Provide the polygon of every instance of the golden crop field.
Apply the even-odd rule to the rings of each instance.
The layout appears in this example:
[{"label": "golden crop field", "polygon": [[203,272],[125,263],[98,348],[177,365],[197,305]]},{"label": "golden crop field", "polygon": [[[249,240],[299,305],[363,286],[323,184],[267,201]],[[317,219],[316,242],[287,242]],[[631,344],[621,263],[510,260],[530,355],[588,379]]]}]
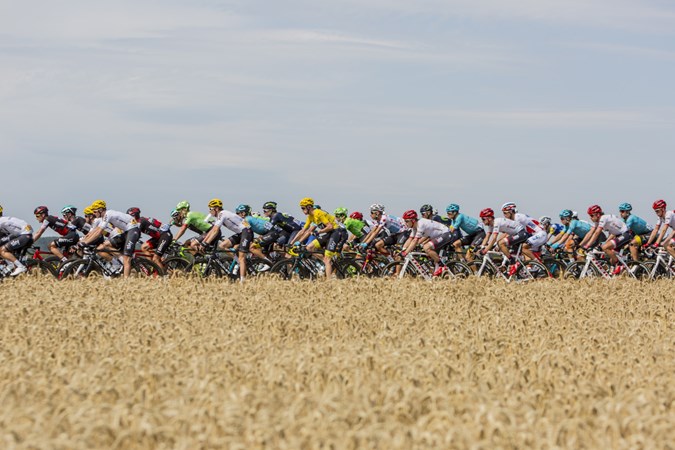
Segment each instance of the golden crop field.
[{"label": "golden crop field", "polygon": [[0,283],[0,447],[4,449],[267,448],[283,449],[540,448],[673,448],[675,444],[675,290],[671,281],[648,283],[624,281],[548,281],[516,285],[479,279],[430,283],[406,280],[362,280],[310,282],[250,281],[244,285],[198,280],[93,280],[61,282],[20,278]]}]

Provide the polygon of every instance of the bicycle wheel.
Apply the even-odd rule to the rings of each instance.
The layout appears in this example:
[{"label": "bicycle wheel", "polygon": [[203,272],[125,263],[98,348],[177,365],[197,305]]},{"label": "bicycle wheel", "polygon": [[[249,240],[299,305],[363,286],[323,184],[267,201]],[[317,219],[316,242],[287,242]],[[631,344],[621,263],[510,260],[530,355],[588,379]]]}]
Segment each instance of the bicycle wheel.
[{"label": "bicycle wheel", "polygon": [[56,274],[51,264],[47,262],[33,259],[28,259],[25,263],[27,270],[26,274],[32,277],[41,278],[47,276],[50,278],[56,278]]},{"label": "bicycle wheel", "polygon": [[102,276],[99,266],[87,259],[77,259],[70,262],[63,268],[59,279],[81,279],[86,278],[92,275],[97,276]]},{"label": "bicycle wheel", "polygon": [[402,261],[393,261],[385,266],[382,271],[382,276],[392,278],[416,278],[418,275],[416,270],[412,264],[407,264],[404,272],[402,273],[404,262]]},{"label": "bicycle wheel", "polygon": [[446,265],[449,271],[457,278],[467,278],[474,273],[471,268],[466,264],[460,261],[456,260],[446,261]]},{"label": "bicycle wheel", "polygon": [[161,267],[154,262],[149,259],[142,257],[136,257],[131,260],[131,274],[136,277],[143,278],[156,278],[164,276],[164,272]]},{"label": "bicycle wheel", "polygon": [[294,258],[281,260],[271,266],[270,273],[280,277],[285,280],[298,279],[302,280],[309,279],[313,279],[314,277],[310,271]]},{"label": "bicycle wheel", "polygon": [[520,280],[526,280],[537,279],[550,278],[551,275],[545,265],[537,261],[528,261],[521,265],[516,274],[516,278]]},{"label": "bicycle wheel", "polygon": [[637,261],[631,261],[627,263],[630,272],[636,279],[641,280],[645,280],[649,279],[650,273],[649,269],[643,264]]},{"label": "bicycle wheel", "polygon": [[253,257],[249,260],[247,260],[247,276],[259,276],[263,275],[268,274],[273,266],[270,261],[256,257]]},{"label": "bicycle wheel", "polygon": [[472,274],[476,276],[495,277],[496,273],[494,269],[491,265],[487,264],[483,268],[482,272],[479,272],[482,265],[482,261],[473,261],[467,264],[470,269]]},{"label": "bicycle wheel", "polygon": [[197,257],[191,268],[191,273],[203,278],[222,278],[224,274],[222,270],[218,264],[214,261],[202,256],[203,257]]},{"label": "bicycle wheel", "polygon": [[361,266],[358,262],[353,259],[349,258],[345,258],[338,261],[334,263],[335,267],[335,271],[338,277],[343,279],[346,278],[353,278],[361,275]]},{"label": "bicycle wheel", "polygon": [[642,263],[647,271],[647,278],[651,280],[672,278],[669,272],[662,264],[656,265],[656,261],[647,261]]},{"label": "bicycle wheel", "polygon": [[562,278],[564,274],[567,264],[563,261],[559,259],[548,256],[544,256],[543,259],[543,263],[553,278]]},{"label": "bicycle wheel", "polygon": [[189,261],[181,257],[170,257],[163,261],[165,267],[165,271],[168,276],[172,276],[185,275],[189,274],[192,268],[192,263]]}]

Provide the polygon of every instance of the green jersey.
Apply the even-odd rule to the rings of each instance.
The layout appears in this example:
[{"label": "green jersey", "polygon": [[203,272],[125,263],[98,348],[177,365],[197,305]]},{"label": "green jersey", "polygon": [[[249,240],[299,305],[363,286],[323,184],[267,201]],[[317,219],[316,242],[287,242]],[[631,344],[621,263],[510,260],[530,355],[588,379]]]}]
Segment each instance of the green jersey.
[{"label": "green jersey", "polygon": [[361,238],[364,234],[364,229],[366,226],[365,222],[357,219],[347,218],[344,223],[344,227],[357,238]]},{"label": "green jersey", "polygon": [[[192,211],[187,214],[185,220],[184,225],[187,225],[190,230],[200,235],[206,232],[211,229],[212,223],[206,220],[207,215],[196,211]],[[213,217],[210,218],[213,219]]]}]

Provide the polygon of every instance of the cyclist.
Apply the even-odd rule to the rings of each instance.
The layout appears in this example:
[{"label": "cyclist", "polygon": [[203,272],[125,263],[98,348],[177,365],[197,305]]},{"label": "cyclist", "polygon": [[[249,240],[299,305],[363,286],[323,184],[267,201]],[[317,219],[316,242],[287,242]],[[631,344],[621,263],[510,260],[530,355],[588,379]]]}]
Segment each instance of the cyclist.
[{"label": "cyclist", "polygon": [[4,217],[2,205],[0,207],[0,245],[0,257],[7,261],[9,267],[14,266],[14,270],[10,274],[10,276],[16,276],[27,271],[26,266],[14,255],[33,244],[33,237],[32,228],[26,221],[13,217]]},{"label": "cyclist", "polygon": [[425,204],[420,207],[420,213],[423,218],[435,221],[443,224],[449,227],[451,221],[446,217],[442,217],[438,214],[436,209],[430,204]]},{"label": "cyclist", "polygon": [[294,238],[294,245],[298,245],[313,234],[315,234],[317,239],[307,244],[307,251],[320,250],[318,249],[325,248],[323,259],[325,267],[327,280],[332,277],[332,257],[337,255],[337,249],[341,237],[341,233],[334,233],[339,228],[334,216],[316,208],[313,198],[305,197],[299,203],[300,208],[307,217],[304,227]]},{"label": "cyclist", "polygon": [[37,206],[34,211],[34,215],[41,226],[33,237],[33,242],[38,241],[48,227],[52,229],[62,237],[56,239],[49,244],[49,250],[63,262],[68,261],[61,250],[62,248],[65,250],[77,244],[79,240],[79,235],[77,232],[76,227],[69,223],[67,219],[49,215],[48,207],[44,206]]},{"label": "cyclist", "polygon": [[151,254],[151,258],[160,268],[164,269],[164,265],[161,260],[166,253],[170,245],[173,240],[173,236],[170,230],[170,225],[164,225],[158,220],[153,217],[141,217],[141,210],[137,207],[132,207],[127,210],[128,214],[135,218],[139,224],[140,232],[151,237],[141,245],[141,250],[147,254]]},{"label": "cyclist", "polygon": [[561,224],[557,223],[552,223],[552,219],[548,216],[543,216],[538,219],[540,225],[547,233],[547,242],[551,243],[550,242],[554,239],[562,234],[565,230],[565,226]]},{"label": "cyclist", "polygon": [[[517,211],[516,203],[511,202],[507,202],[501,206],[505,218],[516,221],[521,224],[529,235],[523,244],[521,251],[528,259],[535,260],[541,260],[538,253],[540,249],[548,240],[548,233],[531,217]],[[512,242],[511,245],[514,245],[520,242]]]},{"label": "cyclist", "polygon": [[441,223],[425,218],[419,218],[415,210],[409,210],[404,212],[402,217],[406,225],[411,231],[410,236],[403,245],[401,255],[405,257],[407,253],[412,252],[419,245],[423,245],[424,252],[434,261],[435,265],[434,277],[440,276],[443,272],[448,270],[441,260],[438,251],[452,241],[452,231],[446,226]]},{"label": "cyclist", "polygon": [[483,241],[481,253],[485,254],[496,245],[497,245],[509,262],[508,275],[512,276],[518,271],[518,266],[515,259],[510,252],[510,247],[525,242],[531,235],[521,223],[507,218],[495,218],[494,211],[490,208],[486,208],[481,210],[479,215],[485,228],[486,236]]},{"label": "cyclist", "polygon": [[605,214],[599,205],[592,205],[586,210],[592,221],[592,229],[580,244],[583,249],[587,251],[592,247],[591,243],[596,242],[603,231],[607,232],[609,235],[606,241],[602,244],[601,248],[609,258],[611,263],[614,267],[612,271],[612,275],[619,275],[623,267],[618,264],[618,259],[615,252],[627,244],[632,240],[632,235],[623,220],[613,215]]},{"label": "cyclist", "polygon": [[[591,224],[586,221],[578,219],[578,214],[574,211],[567,209],[561,211],[559,216],[562,223],[565,227],[565,231],[552,239],[550,243],[552,249],[563,248],[570,252],[575,251],[581,242],[592,228]],[[604,242],[604,235],[599,235],[600,240],[592,245]],[[576,256],[576,260],[583,260],[583,253]]]},{"label": "cyclist", "polygon": [[[653,209],[658,218],[653,230],[646,245],[653,245],[657,247],[663,243],[664,247],[671,256],[675,257],[675,211],[666,211],[667,205],[665,201],[661,199],[655,201],[652,206]],[[668,228],[671,228],[673,231],[669,237],[664,241]]]},{"label": "cyclist", "polygon": [[348,232],[350,233],[349,242],[358,243],[362,242],[362,239],[366,237],[369,232],[371,231],[371,227],[366,220],[364,220],[362,212],[355,211],[349,215],[349,217],[344,220],[344,225]]},{"label": "cyclist", "polygon": [[[171,224],[180,227],[173,239],[178,242],[187,230],[197,233],[198,237],[189,239],[185,241],[184,245],[188,247],[193,254],[199,252],[199,243],[205,235],[213,226],[211,216],[200,212],[190,210],[190,204],[186,201],[182,201],[177,204],[175,210],[179,213],[176,215],[172,214],[173,219]],[[215,241],[219,241],[222,235],[218,234]]]},{"label": "cyclist", "polygon": [[[486,235],[482,223],[477,219],[460,213],[460,206],[451,202],[446,208],[446,212],[447,216],[450,221],[450,225],[453,230],[453,246],[457,252],[461,252],[464,245],[465,246],[477,247],[482,243]],[[472,254],[467,254],[466,259],[471,262],[473,259]]]},{"label": "cyclist", "polygon": [[201,245],[217,244],[217,240],[222,226],[235,233],[223,241],[219,248],[231,248],[238,244],[237,254],[238,254],[240,282],[244,282],[247,269],[246,255],[249,253],[251,244],[253,239],[253,232],[250,227],[241,216],[224,209],[222,200],[214,197],[208,204],[210,214],[216,218],[214,225],[206,234],[200,244]]},{"label": "cyclist", "polygon": [[77,208],[72,205],[67,205],[62,208],[61,212],[63,216],[76,230],[85,235],[91,230],[91,226],[84,217],[77,216]]},{"label": "cyclist", "polygon": [[101,219],[97,226],[79,242],[85,245],[91,244],[103,235],[106,229],[109,225],[122,231],[119,240],[124,242],[122,251],[123,259],[123,273],[125,278],[130,276],[131,270],[131,260],[133,256],[136,245],[140,237],[140,231],[139,224],[135,218],[128,214],[113,210],[108,210],[106,202],[102,200],[96,200],[90,206],[96,217]]},{"label": "cyclist", "polygon": [[338,235],[338,243],[336,247],[336,252],[341,254],[344,244],[349,240],[349,232],[346,227],[345,222],[347,219],[348,210],[343,207],[339,207],[334,210],[333,215],[335,218],[338,226],[335,231]]},{"label": "cyclist", "polygon": [[[253,232],[263,238],[273,232],[274,227],[269,220],[255,215],[252,213],[252,209],[249,205],[239,204],[235,210],[236,214],[243,218],[250,227]],[[270,263],[272,263],[263,252],[258,245],[254,243],[250,248],[250,252],[257,257]]]},{"label": "cyclist", "polygon": [[302,224],[291,215],[277,211],[277,202],[269,201],[263,204],[262,208],[264,216],[268,218],[273,227],[272,231],[261,238],[261,245],[266,248],[268,253],[274,243],[281,245],[287,245],[292,243],[295,236],[302,228]]},{"label": "cyclist", "polygon": [[363,240],[361,245],[366,246],[374,242],[375,247],[378,252],[384,255],[390,254],[386,247],[394,245],[403,245],[407,240],[410,234],[410,230],[402,219],[394,216],[384,214],[385,208],[382,204],[377,204],[370,205],[370,212],[373,222],[373,226],[370,232]]},{"label": "cyclist", "polygon": [[620,216],[626,224],[632,236],[629,249],[633,260],[639,261],[639,249],[641,248],[642,244],[647,242],[653,229],[644,219],[632,214],[632,205],[628,203],[623,203],[619,205]]}]

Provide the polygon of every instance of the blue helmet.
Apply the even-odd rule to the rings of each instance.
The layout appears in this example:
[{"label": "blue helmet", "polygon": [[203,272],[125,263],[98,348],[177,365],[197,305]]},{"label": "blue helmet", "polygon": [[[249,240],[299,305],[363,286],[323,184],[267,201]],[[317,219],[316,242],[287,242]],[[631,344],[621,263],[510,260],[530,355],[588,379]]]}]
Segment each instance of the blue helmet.
[{"label": "blue helmet", "polygon": [[631,211],[632,209],[632,205],[629,203],[621,203],[619,206],[619,211]]},{"label": "blue helmet", "polygon": [[560,218],[571,218],[574,216],[574,212],[568,209],[567,209],[560,211]]},{"label": "blue helmet", "polygon": [[235,212],[238,213],[245,212],[246,214],[250,214],[251,210],[251,206],[245,204],[241,204],[237,206]]},{"label": "blue helmet", "polygon": [[459,212],[460,208],[460,206],[456,204],[452,203],[454,204],[450,204],[446,207],[446,211],[447,213],[454,212]]}]

